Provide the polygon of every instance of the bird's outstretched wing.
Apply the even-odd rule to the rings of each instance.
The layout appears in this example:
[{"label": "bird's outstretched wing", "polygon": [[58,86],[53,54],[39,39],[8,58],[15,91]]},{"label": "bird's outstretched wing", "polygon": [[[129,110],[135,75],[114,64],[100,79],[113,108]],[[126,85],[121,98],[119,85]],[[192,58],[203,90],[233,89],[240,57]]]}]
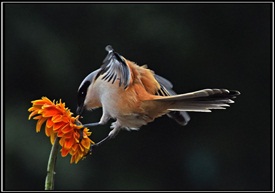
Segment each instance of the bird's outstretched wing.
[{"label": "bird's outstretched wing", "polygon": [[116,53],[110,45],[109,45],[105,48],[108,53],[106,57],[103,61],[103,65],[101,67],[100,75],[101,73],[103,75],[102,79],[113,84],[116,80],[119,80],[119,86],[123,85],[125,89],[126,88],[129,86],[131,76],[131,72],[128,66],[123,57]]}]

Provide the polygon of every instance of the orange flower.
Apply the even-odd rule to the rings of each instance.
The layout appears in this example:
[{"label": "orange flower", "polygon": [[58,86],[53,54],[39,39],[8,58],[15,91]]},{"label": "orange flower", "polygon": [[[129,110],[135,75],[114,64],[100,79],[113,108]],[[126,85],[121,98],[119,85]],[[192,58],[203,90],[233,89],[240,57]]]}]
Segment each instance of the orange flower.
[{"label": "orange flower", "polygon": [[42,97],[42,99],[32,101],[33,106],[27,110],[30,112],[29,119],[33,118],[33,119],[37,120],[36,128],[36,132],[40,132],[42,126],[45,122],[45,132],[46,136],[50,137],[51,144],[53,144],[56,137],[60,138],[59,143],[61,146],[61,155],[64,157],[69,154],[72,156],[70,163],[77,163],[81,159],[86,156],[89,152],[91,144],[95,144],[89,137],[91,134],[87,128],[83,128],[83,125],[81,125],[79,119],[78,121],[79,116],[73,118],[72,114],[68,108],[65,108],[65,103],[61,103],[61,98],[59,102],[52,101],[46,97]]}]

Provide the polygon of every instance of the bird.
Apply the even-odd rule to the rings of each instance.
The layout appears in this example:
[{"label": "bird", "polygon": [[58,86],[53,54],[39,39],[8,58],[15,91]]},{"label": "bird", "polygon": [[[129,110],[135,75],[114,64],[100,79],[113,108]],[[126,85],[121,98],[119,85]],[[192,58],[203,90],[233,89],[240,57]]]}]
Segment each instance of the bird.
[{"label": "bird", "polygon": [[218,89],[209,89],[209,88],[182,94],[178,94],[173,90],[173,86],[171,82],[165,78],[157,74],[146,65],[140,66],[134,62],[127,59],[115,51],[110,44],[105,47],[107,55],[103,61],[102,65],[97,69],[86,76],[79,86],[77,93],[77,106],[76,113],[81,116],[84,110],[91,111],[98,108],[102,108],[102,115],[99,122],[83,124],[86,127],[92,127],[105,124],[111,119],[116,120],[110,125],[111,130],[107,136],[97,143],[93,144],[93,147],[98,146],[109,139],[113,138],[122,130],[138,130],[145,125],[164,115],[166,115],[184,127],[190,120],[189,112],[210,112],[214,109],[226,109],[240,93],[238,90]]}]

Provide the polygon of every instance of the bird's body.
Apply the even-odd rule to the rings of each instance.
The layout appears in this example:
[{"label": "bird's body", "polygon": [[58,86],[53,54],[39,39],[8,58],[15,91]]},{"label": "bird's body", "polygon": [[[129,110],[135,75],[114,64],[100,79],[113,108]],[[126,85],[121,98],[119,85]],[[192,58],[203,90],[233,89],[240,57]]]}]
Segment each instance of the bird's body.
[{"label": "bird's body", "polygon": [[184,94],[177,95],[172,89],[172,85],[169,81],[162,77],[157,75],[145,66],[140,66],[124,58],[117,53],[108,45],[105,49],[109,52],[100,69],[96,70],[88,75],[81,84],[78,91],[78,107],[77,111],[80,115],[84,108],[90,110],[97,108],[102,107],[103,111],[103,115],[98,123],[87,124],[87,126],[92,126],[106,123],[111,118],[117,120],[111,126],[112,130],[109,134],[108,138],[116,135],[121,129],[136,130],[150,122],[156,118],[166,114],[177,121],[180,125],[186,125],[190,119],[186,111],[205,112],[211,112],[211,109],[223,109],[228,106],[239,93],[238,91],[231,91],[224,89],[206,89]]}]

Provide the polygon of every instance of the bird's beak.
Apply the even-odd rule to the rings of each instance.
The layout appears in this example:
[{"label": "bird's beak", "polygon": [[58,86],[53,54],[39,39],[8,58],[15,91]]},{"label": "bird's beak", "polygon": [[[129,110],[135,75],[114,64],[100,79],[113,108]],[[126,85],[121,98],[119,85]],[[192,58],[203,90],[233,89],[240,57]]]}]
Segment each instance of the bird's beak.
[{"label": "bird's beak", "polygon": [[77,106],[76,113],[77,115],[81,115],[83,113],[84,107],[83,105],[79,105],[81,106]]}]

